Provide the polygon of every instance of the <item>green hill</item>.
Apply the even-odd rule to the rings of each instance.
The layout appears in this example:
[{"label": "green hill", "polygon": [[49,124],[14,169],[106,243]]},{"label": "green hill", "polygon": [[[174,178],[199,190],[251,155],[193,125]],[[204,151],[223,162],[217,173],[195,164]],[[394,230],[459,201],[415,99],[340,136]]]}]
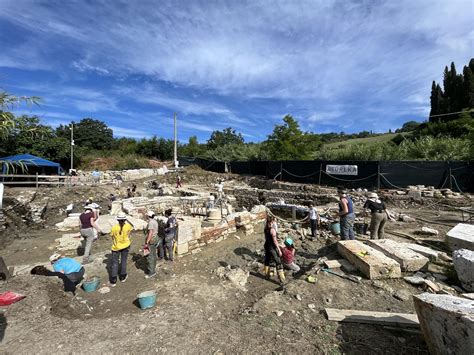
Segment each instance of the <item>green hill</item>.
[{"label": "green hill", "polygon": [[392,139],[399,134],[404,135],[408,133],[392,133],[382,134],[378,136],[369,137],[365,138],[357,138],[336,142],[328,143],[323,146],[326,149],[343,149],[349,146],[354,145],[364,144],[368,145],[372,145],[389,142]]}]

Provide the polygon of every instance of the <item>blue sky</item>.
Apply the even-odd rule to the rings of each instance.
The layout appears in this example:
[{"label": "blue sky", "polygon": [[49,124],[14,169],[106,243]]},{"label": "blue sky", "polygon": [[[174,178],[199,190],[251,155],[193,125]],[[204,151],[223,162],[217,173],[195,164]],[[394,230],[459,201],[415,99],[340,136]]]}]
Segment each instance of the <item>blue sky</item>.
[{"label": "blue sky", "polygon": [[429,97],[432,80],[441,81],[444,67],[454,61],[459,71],[474,55],[474,2],[470,0],[442,0],[352,1],[348,0],[234,1],[117,1],[46,1],[0,0],[0,87],[13,94],[41,96],[43,100],[41,107],[19,109],[16,113],[37,114],[46,124],[57,125],[87,117],[103,120],[113,129],[115,135],[138,138],[154,136],[171,138],[173,133],[173,111],[178,113],[179,139],[184,142],[193,134],[205,143],[212,131],[232,127],[243,134],[246,141],[263,141],[287,112],[299,121],[302,129],[319,133],[330,132],[388,131],[399,127],[408,120],[425,121],[429,112]]}]

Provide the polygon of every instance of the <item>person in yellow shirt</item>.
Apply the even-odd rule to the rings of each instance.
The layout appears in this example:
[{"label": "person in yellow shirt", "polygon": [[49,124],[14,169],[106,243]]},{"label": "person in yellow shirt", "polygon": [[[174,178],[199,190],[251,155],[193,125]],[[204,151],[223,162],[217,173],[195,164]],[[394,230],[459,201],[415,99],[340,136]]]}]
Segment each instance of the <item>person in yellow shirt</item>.
[{"label": "person in yellow shirt", "polygon": [[112,253],[111,264],[111,269],[109,283],[111,287],[115,287],[117,282],[117,278],[119,266],[119,256],[120,258],[120,271],[119,278],[121,282],[125,282],[127,278],[127,259],[131,243],[130,234],[133,229],[132,225],[127,222],[126,215],[123,213],[119,213],[116,218],[119,224],[114,225],[111,230],[111,235],[113,242],[111,249]]}]

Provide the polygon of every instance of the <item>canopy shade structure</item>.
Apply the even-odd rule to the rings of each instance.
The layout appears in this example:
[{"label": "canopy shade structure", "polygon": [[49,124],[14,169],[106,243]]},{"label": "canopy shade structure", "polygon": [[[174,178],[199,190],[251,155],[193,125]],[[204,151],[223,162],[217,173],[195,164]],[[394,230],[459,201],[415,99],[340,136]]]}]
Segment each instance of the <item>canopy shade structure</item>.
[{"label": "canopy shade structure", "polygon": [[[53,171],[58,174],[60,173],[60,164],[29,154],[21,154],[18,155],[1,158],[0,159],[1,162],[7,162],[14,165],[18,165],[22,164],[28,168],[33,167],[37,168],[34,170],[49,171]],[[5,174],[7,173],[7,164],[3,163],[2,173]]]}]

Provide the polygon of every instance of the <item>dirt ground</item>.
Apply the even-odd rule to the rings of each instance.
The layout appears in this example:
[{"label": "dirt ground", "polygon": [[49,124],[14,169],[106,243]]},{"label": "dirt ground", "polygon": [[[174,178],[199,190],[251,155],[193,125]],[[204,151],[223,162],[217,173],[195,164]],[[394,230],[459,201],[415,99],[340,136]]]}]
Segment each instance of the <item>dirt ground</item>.
[{"label": "dirt ground", "polygon": [[[384,280],[376,284],[364,278],[360,284],[323,272],[318,273],[316,284],[307,283],[306,276],[323,256],[332,259],[338,258],[335,246],[336,239],[297,240],[297,262],[303,267],[303,273],[295,278],[288,274],[288,284],[282,288],[275,278],[266,280],[257,262],[262,262],[263,234],[260,226],[254,235],[237,234],[219,243],[210,245],[197,254],[159,263],[157,278],[144,279],[145,261],[139,252],[143,241],[143,232],[134,232],[128,267],[129,279],[104,294],[98,292],[86,293],[80,288],[74,297],[63,292],[61,281],[57,278],[33,275],[20,275],[0,284],[0,292],[12,291],[24,294],[26,298],[0,310],[0,353],[119,352],[132,353],[158,352],[219,354],[223,353],[410,354],[425,354],[428,350],[418,329],[332,322],[325,318],[324,307],[394,312],[414,313],[413,300],[402,301],[393,297],[393,291],[402,289],[412,294],[422,293],[423,289],[412,286],[401,279]],[[33,264],[46,261],[62,232],[57,231],[50,226],[64,217],[58,213],[49,215],[45,229],[23,228],[21,238],[16,238],[0,253],[8,265]],[[404,205],[403,213],[443,224],[393,222],[387,229],[412,235],[424,224],[439,229],[440,236],[419,238],[436,248],[446,249],[443,240],[446,231],[459,222],[459,214],[439,205]],[[107,267],[110,256],[110,238],[104,235],[92,246],[95,259],[87,274],[100,276],[102,288],[107,286]],[[250,273],[245,289],[238,288],[229,281],[219,278],[215,271],[220,266],[243,269]],[[142,311],[137,304],[136,294],[149,290],[157,290],[157,307]],[[216,177],[195,172],[195,182],[204,184]],[[76,194],[78,201],[91,193],[99,194],[94,188],[85,187]],[[408,240],[391,234],[387,237],[402,241]],[[401,206],[393,204],[392,209],[401,211]],[[75,251],[69,251],[66,255],[75,256]],[[58,206],[68,199],[63,196]]]}]

